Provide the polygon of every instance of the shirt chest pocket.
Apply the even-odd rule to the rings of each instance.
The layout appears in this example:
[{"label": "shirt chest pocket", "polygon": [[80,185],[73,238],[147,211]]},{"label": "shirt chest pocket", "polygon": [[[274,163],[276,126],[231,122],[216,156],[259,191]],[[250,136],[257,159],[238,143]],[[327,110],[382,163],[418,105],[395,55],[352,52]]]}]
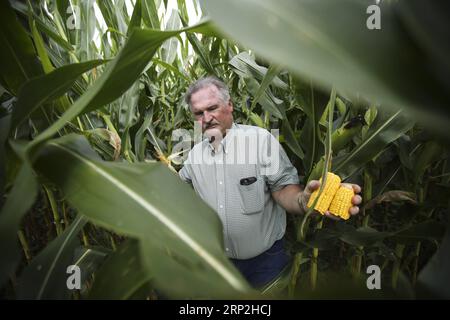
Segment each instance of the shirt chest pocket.
[{"label": "shirt chest pocket", "polygon": [[247,215],[254,214],[262,212],[264,205],[264,187],[265,181],[259,176],[256,181],[252,183],[247,185],[243,185],[238,181],[239,196],[241,203],[241,209],[242,213]]}]

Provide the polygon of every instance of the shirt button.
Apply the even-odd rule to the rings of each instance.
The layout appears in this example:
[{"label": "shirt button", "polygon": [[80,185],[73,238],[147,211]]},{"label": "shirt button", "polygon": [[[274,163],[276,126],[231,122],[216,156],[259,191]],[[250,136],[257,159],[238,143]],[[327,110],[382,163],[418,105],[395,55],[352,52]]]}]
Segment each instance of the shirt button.
[{"label": "shirt button", "polygon": [[226,251],[229,251],[229,248],[226,248]]},{"label": "shirt button", "polygon": [[219,184],[222,185],[222,181],[219,181]]},{"label": "shirt button", "polygon": [[223,208],[223,205],[218,206],[221,208]]}]

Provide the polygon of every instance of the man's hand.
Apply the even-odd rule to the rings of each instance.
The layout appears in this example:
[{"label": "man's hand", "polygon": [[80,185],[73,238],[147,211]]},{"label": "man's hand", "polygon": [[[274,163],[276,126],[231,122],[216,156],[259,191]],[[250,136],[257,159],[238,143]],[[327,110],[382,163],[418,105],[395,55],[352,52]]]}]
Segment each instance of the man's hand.
[{"label": "man's hand", "polygon": [[[307,185],[303,192],[300,193],[298,200],[305,213],[308,209],[307,204],[310,198],[312,193],[316,190],[320,188],[320,182],[317,180],[311,180]],[[359,209],[358,205],[362,203],[362,196],[358,195],[361,191],[361,187],[356,184],[342,183],[341,186],[351,187],[355,193],[352,199],[352,203],[354,206],[349,209],[350,215],[355,215],[359,213]],[[327,211],[324,215],[334,220],[340,220],[342,219]]]}]

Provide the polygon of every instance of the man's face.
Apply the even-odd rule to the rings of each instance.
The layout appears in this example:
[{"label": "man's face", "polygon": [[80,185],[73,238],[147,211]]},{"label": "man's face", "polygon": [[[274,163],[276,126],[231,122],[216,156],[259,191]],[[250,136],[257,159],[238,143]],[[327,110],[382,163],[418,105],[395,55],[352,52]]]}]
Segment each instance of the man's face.
[{"label": "man's face", "polygon": [[195,119],[201,125],[203,133],[210,137],[215,135],[216,139],[219,132],[223,138],[224,137],[227,129],[231,128],[233,121],[233,115],[232,117],[233,108],[231,100],[225,103],[223,101],[220,93],[216,86],[212,85],[201,89],[191,95],[191,109]]}]

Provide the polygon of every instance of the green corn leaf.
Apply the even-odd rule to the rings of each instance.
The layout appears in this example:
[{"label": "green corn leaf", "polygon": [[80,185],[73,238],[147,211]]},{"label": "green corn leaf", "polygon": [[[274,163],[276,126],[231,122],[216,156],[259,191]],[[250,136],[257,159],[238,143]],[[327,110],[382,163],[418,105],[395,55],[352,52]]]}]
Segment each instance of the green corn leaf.
[{"label": "green corn leaf", "polygon": [[[165,41],[162,47],[162,60],[168,64],[172,65],[177,55],[179,41],[175,36]],[[173,9],[169,18],[166,25],[165,30],[176,30],[180,28],[181,24],[178,13],[175,9]]]},{"label": "green corn leaf", "polygon": [[190,79],[178,69],[172,65],[165,62],[164,61],[157,58],[153,58],[152,61],[152,62],[161,66],[172,72],[177,76],[187,81],[190,81]]},{"label": "green corn leaf", "polygon": [[305,155],[299,144],[297,139],[287,118],[288,117],[284,117],[282,124],[282,130],[285,140],[285,141],[288,146],[295,154],[295,155],[301,159],[303,159]]},{"label": "green corn leaf", "polygon": [[0,53],[1,85],[14,95],[17,95],[21,86],[30,79],[43,73],[42,67],[40,64],[31,40],[24,29],[19,22],[14,12],[10,6],[8,0],[2,0],[0,3],[0,42],[2,49]]},{"label": "green corn leaf", "polygon": [[450,288],[444,284],[450,283],[450,275],[448,271],[450,267],[450,256],[448,253],[450,250],[450,227],[447,225],[447,230],[443,238],[442,243],[438,251],[434,255],[426,266],[421,271],[418,278],[419,290],[419,298],[450,299]]},{"label": "green corn leaf", "polygon": [[142,17],[144,22],[147,27],[147,28],[151,28],[156,30],[160,30],[160,23],[157,10],[158,8],[155,1],[144,1],[143,4],[143,13]]},{"label": "green corn leaf", "polygon": [[143,266],[140,255],[139,241],[135,239],[129,239],[118,248],[115,252],[111,253],[95,273],[95,279],[89,292],[88,299],[95,299],[122,300],[129,299],[143,285],[151,280],[154,275]]},{"label": "green corn leaf", "polygon": [[44,42],[36,26],[36,22],[34,18],[33,14],[31,14],[31,7],[28,19],[29,17],[29,22],[30,28],[32,32],[33,38],[37,53],[40,59],[45,73],[47,73],[51,72],[54,68],[49,59],[47,52],[45,48]]},{"label": "green corn leaf", "polygon": [[[61,188],[69,202],[95,224],[105,227],[121,234],[132,236],[141,240],[143,259],[148,270],[154,274],[159,285],[164,291],[174,296],[204,295],[229,296],[248,292],[249,288],[245,281],[224,255],[221,223],[216,214],[196,196],[193,190],[161,163],[137,163],[133,164],[105,162],[100,160],[93,152],[84,138],[74,135],[69,135],[59,139],[50,141],[43,145],[35,156],[35,168],[51,181]],[[169,278],[180,282],[177,286],[173,286],[171,281],[164,281]],[[172,269],[177,270],[176,274],[167,271]]]},{"label": "green corn leaf", "polygon": [[399,110],[395,112],[380,112],[367,133],[365,139],[359,144],[349,153],[339,157],[336,157],[333,166],[333,171],[338,173],[343,180],[351,175],[381,152],[382,152],[387,145],[398,138],[404,133],[413,127],[414,123],[411,119],[404,114],[406,113]]},{"label": "green corn leaf", "polygon": [[85,62],[68,65],[58,68],[46,75],[34,78],[27,82],[22,88],[19,94],[17,103],[13,111],[11,129],[15,128],[31,114],[35,110],[47,103],[61,96],[74,85],[74,83],[79,76],[93,68],[98,66],[106,62],[105,60],[95,60]]},{"label": "green corn leaf", "polygon": [[146,140],[145,134],[147,130],[151,125],[153,118],[153,107],[152,109],[148,111],[145,113],[143,122],[137,132],[134,140],[135,142],[134,151],[139,161],[144,161],[145,157],[145,151],[147,143],[147,138]]},{"label": "green corn leaf", "polygon": [[8,138],[9,129],[11,117],[9,115],[1,118],[0,119],[0,195],[3,195],[4,190],[6,183],[6,155],[7,149],[6,142]]},{"label": "green corn leaf", "polygon": [[348,128],[346,128],[347,124],[345,124],[333,132],[332,136],[333,154],[337,154],[340,150],[344,149],[352,140],[354,136],[360,132],[361,132],[362,127],[362,123],[357,123]]},{"label": "green corn leaf", "polygon": [[75,248],[80,244],[77,235],[87,221],[80,214],[63,233],[52,241],[33,259],[31,263],[23,272],[20,278],[18,292],[19,299],[69,299],[71,292],[67,286],[67,281],[71,273],[67,273],[68,266],[73,265]]},{"label": "green corn leaf", "polygon": [[255,94],[251,105],[250,110],[253,110],[256,105],[263,94],[267,89],[274,78],[279,73],[280,69],[281,68],[275,65],[271,65],[268,70],[264,77],[258,90]]},{"label": "green corn leaf", "polygon": [[122,95],[136,80],[147,65],[157,50],[165,40],[184,31],[193,32],[200,30],[209,30],[206,27],[207,22],[203,22],[198,25],[175,31],[135,30],[131,35],[127,42],[115,59],[110,62],[103,73],[85,93],[63,114],[59,120],[55,122],[47,129],[38,136],[30,145],[31,148],[54,135],[59,130],[69,121],[84,112],[91,111],[113,101]]},{"label": "green corn leaf", "polygon": [[315,89],[311,81],[301,81],[298,77],[294,77],[293,82],[293,87],[296,101],[303,110],[307,116],[305,124],[302,130],[302,136],[299,143],[305,152],[304,162],[306,171],[306,176],[310,176],[313,169],[314,164],[319,161],[319,157],[323,155],[324,149],[319,127],[320,115],[323,113],[328,101],[328,97]]},{"label": "green corn leaf", "polygon": [[444,156],[444,149],[441,144],[435,141],[429,141],[425,143],[425,144],[421,152],[418,156],[414,163],[413,169],[414,175],[413,179],[415,188],[417,187],[423,176],[426,169],[430,166],[436,161]]},{"label": "green corn leaf", "polygon": [[92,279],[96,280],[96,273],[103,264],[103,263],[114,251],[108,248],[101,246],[80,246],[74,249],[74,256],[73,260],[72,265],[79,267],[81,272],[80,283],[81,284],[80,293],[83,298],[87,296],[88,292],[90,292],[92,283]]},{"label": "green corn leaf", "polygon": [[[37,15],[33,11],[32,18],[36,24],[37,30],[44,34],[57,43],[62,48],[68,52],[72,52],[74,49],[70,43],[64,38],[55,30],[53,25],[49,25],[45,22]],[[15,2],[11,3],[12,8],[18,13],[24,17],[28,17],[29,13],[28,9],[26,5],[20,2]]]},{"label": "green corn leaf", "polygon": [[[225,1],[213,0],[204,2],[205,9],[217,26],[234,39],[245,45],[272,62],[282,64],[299,75],[309,78],[328,88],[335,85],[338,92],[359,92],[369,100],[379,102],[385,106],[397,108],[409,108],[425,123],[448,139],[447,129],[450,123],[450,113],[447,107],[450,101],[448,77],[449,71],[449,62],[441,63],[450,53],[448,46],[443,46],[445,37],[450,29],[446,5],[439,2],[425,8],[422,0],[400,1],[384,1],[379,4],[381,15],[381,30],[370,30],[366,23],[369,17],[366,11],[373,1],[333,0],[314,1],[238,0]],[[436,36],[427,37],[428,33]],[[426,9],[427,15],[422,14]]]},{"label": "green corn leaf", "polygon": [[[262,81],[268,72],[268,68],[258,65],[252,57],[246,52],[241,52],[233,57],[229,62],[230,66],[232,66],[236,74],[242,77],[253,77],[260,81]],[[276,74],[275,76],[271,77],[274,85],[280,89],[287,90],[288,88],[287,84],[280,79]]]},{"label": "green corn leaf", "polygon": [[[216,71],[211,62],[207,53],[210,50],[202,44],[198,39],[196,35],[187,33],[186,36],[188,38],[189,42],[194,50],[197,54],[199,60],[204,68],[210,75],[214,75],[217,76],[217,75]],[[187,22],[183,20],[182,16],[179,15],[181,21],[184,27],[188,26],[187,25]]]},{"label": "green corn leaf", "polygon": [[[263,108],[266,111],[280,119],[284,118],[283,117],[283,112],[280,110],[281,108],[282,101],[273,96],[272,92],[270,90],[266,90],[259,96],[259,103]],[[257,80],[252,77],[247,78],[243,78],[246,84],[249,92],[254,96],[256,95],[260,86]]]},{"label": "green corn leaf", "polygon": [[136,1],[133,12],[130,22],[128,26],[127,35],[129,36],[134,28],[140,28],[141,24],[142,8],[141,0],[136,0]]},{"label": "green corn leaf", "polygon": [[32,169],[28,163],[24,162],[21,167],[19,172],[15,179],[14,184],[0,212],[0,249],[3,254],[0,264],[0,285],[3,285],[10,275],[12,275],[20,258],[17,235],[22,218],[32,206],[38,193],[38,188],[37,181]]}]

